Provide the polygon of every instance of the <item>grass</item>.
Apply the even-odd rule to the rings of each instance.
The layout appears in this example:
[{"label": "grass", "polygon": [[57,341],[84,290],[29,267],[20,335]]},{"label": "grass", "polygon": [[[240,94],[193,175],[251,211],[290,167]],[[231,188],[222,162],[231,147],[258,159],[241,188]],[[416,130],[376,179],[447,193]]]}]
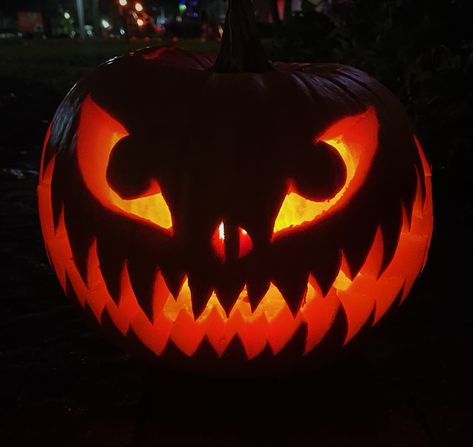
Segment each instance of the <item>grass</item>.
[{"label": "grass", "polygon": [[[66,39],[30,40],[0,40],[0,78],[11,78],[33,85],[41,84],[45,88],[64,93],[80,78],[101,63],[109,59],[143,47],[167,44],[163,41],[153,40],[89,40],[83,41]],[[179,40],[175,45],[190,50],[216,53],[218,49],[218,42],[202,42],[196,39]]]}]

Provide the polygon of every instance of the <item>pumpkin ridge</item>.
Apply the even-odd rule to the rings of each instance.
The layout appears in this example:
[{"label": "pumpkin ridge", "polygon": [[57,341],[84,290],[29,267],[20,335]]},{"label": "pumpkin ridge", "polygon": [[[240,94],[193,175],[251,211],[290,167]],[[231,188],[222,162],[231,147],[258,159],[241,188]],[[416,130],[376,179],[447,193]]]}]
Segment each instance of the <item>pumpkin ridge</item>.
[{"label": "pumpkin ridge", "polygon": [[[346,95],[352,98],[354,102],[355,102],[360,106],[360,110],[364,110],[366,107],[365,103],[354,93],[349,90],[343,83],[339,82],[338,77],[336,77],[324,76],[322,72],[318,72],[317,71],[316,76],[325,80],[329,82],[339,88]],[[344,73],[341,73],[341,76],[344,76]],[[300,73],[298,74],[304,74],[304,72]]]}]

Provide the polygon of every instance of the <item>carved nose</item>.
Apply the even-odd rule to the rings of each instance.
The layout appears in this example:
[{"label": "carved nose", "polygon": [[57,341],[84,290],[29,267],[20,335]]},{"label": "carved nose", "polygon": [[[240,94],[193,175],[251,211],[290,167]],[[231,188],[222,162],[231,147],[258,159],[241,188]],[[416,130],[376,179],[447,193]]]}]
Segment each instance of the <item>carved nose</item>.
[{"label": "carved nose", "polygon": [[214,252],[221,262],[225,262],[237,259],[247,255],[251,251],[253,246],[251,238],[246,230],[238,226],[227,223],[223,221],[216,227],[212,237],[211,244]]}]

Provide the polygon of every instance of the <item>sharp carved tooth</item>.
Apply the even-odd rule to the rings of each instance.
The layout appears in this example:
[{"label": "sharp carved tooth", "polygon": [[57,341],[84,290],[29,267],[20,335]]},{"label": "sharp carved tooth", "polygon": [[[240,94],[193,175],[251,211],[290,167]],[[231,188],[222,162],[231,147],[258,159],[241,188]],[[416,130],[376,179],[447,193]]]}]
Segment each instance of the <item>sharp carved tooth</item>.
[{"label": "sharp carved tooth", "polygon": [[190,292],[192,307],[192,311],[195,318],[197,320],[207,308],[209,306],[208,302],[212,294],[212,290],[209,286],[207,281],[199,279],[196,275],[189,277],[189,282]]},{"label": "sharp carved tooth", "polygon": [[[216,312],[219,317],[220,317],[222,321],[225,321],[227,318],[225,311],[221,305],[219,300],[216,294],[213,290],[205,306],[200,314],[196,319],[196,320],[200,322],[204,322],[211,314]],[[193,295],[191,300],[194,300]]]},{"label": "sharp carved tooth", "polygon": [[175,321],[182,310],[185,310],[191,316],[193,316],[192,309],[191,295],[188,283],[187,277],[185,275],[179,294],[175,300],[172,293],[172,291],[170,292],[162,310],[164,315],[171,321]]},{"label": "sharp carved tooth", "polygon": [[264,298],[268,292],[271,284],[269,280],[259,280],[255,280],[249,281],[247,286],[249,303],[250,303],[252,309],[257,308],[260,303]]},{"label": "sharp carved tooth", "polygon": [[178,296],[176,300],[176,303],[179,308],[188,311],[189,315],[193,316],[192,305],[191,291],[190,290],[187,276],[185,276]]},{"label": "sharp carved tooth", "polygon": [[334,281],[337,276],[340,269],[341,261],[341,251],[328,252],[324,260],[320,259],[313,265],[311,269],[311,273],[315,278],[323,296],[326,296],[330,291]]},{"label": "sharp carved tooth", "polygon": [[172,293],[173,297],[177,299],[180,293],[184,283],[187,278],[185,274],[169,272],[163,269],[162,274],[165,281],[168,289]]},{"label": "sharp carved tooth", "polygon": [[307,292],[308,273],[293,273],[290,275],[281,275],[277,284],[277,285],[283,296],[285,301],[294,316],[299,310],[302,301]]},{"label": "sharp carved tooth", "polygon": [[152,300],[153,318],[154,322],[162,312],[168,298],[171,294],[167,286],[161,271],[158,271],[155,276],[153,292]]},{"label": "sharp carved tooth", "polygon": [[279,314],[281,310],[288,306],[281,292],[274,284],[271,283],[267,292],[264,296],[255,312],[256,315],[261,308],[261,313],[265,314],[267,321],[271,321]]},{"label": "sharp carved tooth", "polygon": [[244,291],[245,291],[244,295],[246,296],[246,292],[243,288],[243,284],[231,284],[230,286],[223,288],[216,288],[215,292],[219,301],[221,305],[225,311],[226,315],[229,315]]},{"label": "sharp carved tooth", "polygon": [[154,314],[153,305],[154,282],[156,275],[156,267],[151,263],[147,263],[136,257],[132,257],[127,261],[128,273],[133,291],[139,304],[149,321],[152,321]]}]

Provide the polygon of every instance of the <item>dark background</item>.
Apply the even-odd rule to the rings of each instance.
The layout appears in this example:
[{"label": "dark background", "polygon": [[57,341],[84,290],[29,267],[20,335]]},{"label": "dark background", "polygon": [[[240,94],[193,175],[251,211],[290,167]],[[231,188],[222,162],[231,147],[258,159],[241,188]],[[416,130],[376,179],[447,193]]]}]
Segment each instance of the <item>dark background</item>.
[{"label": "dark background", "polygon": [[[39,228],[35,194],[42,140],[54,111],[72,83],[107,58],[150,43],[138,41],[0,40],[0,245],[2,265],[0,272],[0,444],[6,446],[34,445],[63,446],[140,446],[151,445],[280,446],[316,445],[327,446],[464,446],[472,444],[473,392],[472,378],[473,318],[471,283],[472,259],[471,248],[473,140],[473,15],[468,1],[344,1],[327,2],[322,13],[311,9],[274,27],[264,43],[271,58],[289,60],[338,61],[362,68],[393,90],[406,106],[433,167],[435,231],[427,267],[396,316],[377,327],[367,344],[322,370],[293,377],[245,380],[210,379],[164,371],[122,353],[86,324],[80,313],[66,300],[46,260]],[[179,45],[215,52],[216,42],[187,41]]]}]

